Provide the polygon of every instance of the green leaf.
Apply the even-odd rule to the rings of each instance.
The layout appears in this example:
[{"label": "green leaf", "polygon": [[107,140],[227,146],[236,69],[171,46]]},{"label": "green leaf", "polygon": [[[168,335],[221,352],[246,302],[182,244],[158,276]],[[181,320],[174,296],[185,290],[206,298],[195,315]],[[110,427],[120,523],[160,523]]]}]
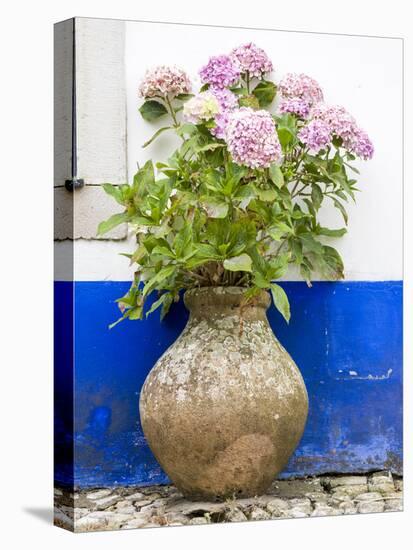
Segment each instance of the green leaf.
[{"label": "green leaf", "polygon": [[291,315],[290,310],[290,306],[288,298],[285,292],[281,286],[275,283],[271,283],[271,292],[273,300],[275,306],[282,315],[288,324]]},{"label": "green leaf", "polygon": [[306,233],[299,236],[301,241],[305,246],[308,251],[317,254],[322,254],[323,252],[323,247],[321,243],[320,243],[315,239],[314,238],[311,233]]},{"label": "green leaf", "polygon": [[288,129],[284,127],[280,127],[282,128],[277,128],[277,131],[280,143],[283,149],[285,149],[287,145],[291,143],[292,142],[294,138],[294,134]]},{"label": "green leaf", "polygon": [[266,107],[270,105],[274,99],[277,91],[277,87],[273,82],[269,81],[261,80],[251,93],[258,99],[259,105],[261,108]]},{"label": "green leaf", "polygon": [[275,185],[279,188],[281,188],[284,184],[284,177],[280,167],[276,164],[274,162],[269,168],[269,174],[270,178]]},{"label": "green leaf", "polygon": [[316,184],[312,184],[311,198],[314,206],[315,210],[318,211],[320,207],[323,200],[324,196],[320,187]]},{"label": "green leaf", "polygon": [[166,302],[170,301],[171,304],[172,300],[172,297],[170,293],[166,292],[161,295],[159,299],[154,302],[151,307],[146,313],[146,318],[158,308]]},{"label": "green leaf", "polygon": [[129,216],[127,212],[122,213],[114,214],[107,220],[100,223],[98,227],[97,235],[102,235],[106,233],[123,223],[125,223],[129,220]]},{"label": "green leaf", "polygon": [[334,205],[341,213],[343,217],[344,221],[347,226],[348,223],[348,216],[346,211],[343,205],[337,199],[333,199],[334,203]]},{"label": "green leaf", "polygon": [[176,100],[177,99],[181,101],[186,101],[194,97],[194,94],[189,94],[191,93],[185,94],[186,93],[181,93],[176,96]]},{"label": "green leaf", "polygon": [[157,130],[150,139],[143,144],[142,148],[144,148],[151,144],[158,136],[167,130],[172,129],[171,125],[166,127],[163,127]]},{"label": "green leaf", "polygon": [[134,176],[133,183],[134,189],[138,192],[138,196],[141,197],[146,196],[148,187],[154,183],[154,170],[152,161],[148,160],[143,167],[138,170]]},{"label": "green leaf", "polygon": [[224,202],[211,198],[203,200],[202,205],[206,210],[207,214],[210,218],[225,218],[228,213],[228,204]]},{"label": "green leaf", "polygon": [[252,261],[251,257],[247,254],[244,253],[234,257],[225,260],[223,264],[225,269],[232,271],[243,271],[252,272]]},{"label": "green leaf", "polygon": [[165,106],[157,101],[153,100],[148,100],[143,103],[139,110],[143,119],[150,122],[155,120],[163,116],[168,112]]},{"label": "green leaf", "polygon": [[130,259],[130,263],[131,265],[136,262],[137,263],[145,256],[147,252],[145,247],[142,245],[140,245],[131,256]]},{"label": "green leaf", "polygon": [[210,151],[220,148],[224,147],[226,145],[219,143],[211,143],[201,146],[199,146],[195,148],[195,152],[199,152]]},{"label": "green leaf", "polygon": [[332,247],[328,246],[324,246],[323,249],[324,254],[323,255],[324,264],[322,267],[323,274],[329,279],[336,280],[344,278],[344,265],[341,257],[339,253]]},{"label": "green leaf", "polygon": [[143,306],[139,305],[129,311],[129,319],[132,320],[138,320],[142,319],[143,310]]},{"label": "green leaf", "polygon": [[303,259],[302,244],[300,241],[296,240],[291,240],[290,243],[291,250],[294,256],[294,262],[298,265],[302,264]]},{"label": "green leaf", "polygon": [[265,202],[273,202],[277,197],[277,192],[273,189],[266,189],[256,188],[256,191],[258,195],[259,199]]},{"label": "green leaf", "polygon": [[[160,320],[162,321],[169,311],[170,308],[174,300],[173,296],[171,293],[167,293],[165,298],[163,302],[160,316]],[[178,294],[178,298],[179,300],[179,296]]]},{"label": "green leaf", "polygon": [[125,203],[121,189],[117,186],[115,186],[109,183],[104,183],[102,186],[105,192],[109,195],[113,197],[119,204],[124,205]]},{"label": "green leaf", "polygon": [[221,260],[223,256],[219,253],[218,253],[215,247],[209,244],[203,243],[198,243],[195,245],[197,252],[197,258],[204,260]]},{"label": "green leaf", "polygon": [[257,97],[251,94],[251,95],[240,96],[238,102],[240,107],[249,107],[253,109],[257,110],[260,108],[260,104]]},{"label": "green leaf", "polygon": [[168,278],[176,271],[176,265],[169,265],[164,267],[158,272],[148,281],[146,283],[143,289],[142,296],[145,296]]},{"label": "green leaf", "polygon": [[336,229],[331,229],[324,227],[322,227],[318,225],[316,229],[316,234],[318,235],[322,235],[335,238],[341,237],[348,232],[346,228]]},{"label": "green leaf", "polygon": [[177,134],[182,137],[183,136],[186,134],[186,135],[190,135],[194,134],[197,130],[196,126],[193,124],[189,123],[185,123],[177,129]]},{"label": "green leaf", "polygon": [[248,93],[248,92],[247,88],[243,87],[242,87],[234,86],[236,87],[231,87],[230,90],[236,95],[247,95]]},{"label": "green leaf", "polygon": [[152,254],[162,256],[168,258],[175,259],[176,256],[175,253],[165,246],[155,246],[152,251]]}]

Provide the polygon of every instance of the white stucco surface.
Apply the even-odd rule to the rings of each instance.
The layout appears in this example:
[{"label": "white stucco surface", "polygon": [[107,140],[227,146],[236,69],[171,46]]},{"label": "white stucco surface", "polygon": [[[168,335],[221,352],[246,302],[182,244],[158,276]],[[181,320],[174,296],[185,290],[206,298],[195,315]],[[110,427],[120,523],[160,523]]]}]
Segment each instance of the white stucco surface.
[{"label": "white stucco surface", "polygon": [[[146,69],[157,64],[176,64],[186,70],[194,81],[194,88],[198,87],[197,72],[210,56],[227,52],[240,43],[253,41],[266,51],[273,61],[275,68],[274,77],[277,82],[288,72],[303,72],[317,79],[323,88],[326,102],[344,105],[357,119],[359,123],[369,134],[375,144],[375,155],[372,161],[357,163],[361,173],[358,187],[363,191],[357,195],[357,205],[348,204],[349,221],[348,234],[334,244],[343,256],[347,280],[394,280],[402,278],[402,41],[397,39],[357,37],[274,31],[264,31],[132,22],[126,22],[125,63],[126,85],[128,178],[132,179],[137,163],[141,164],[148,159],[163,160],[174,150],[174,138],[165,133],[150,147],[142,149],[142,145],[163,123],[146,123],[137,112],[142,100],[137,96],[137,87]],[[78,240],[75,244],[75,275],[78,280],[126,280],[132,278],[127,259],[115,254],[133,248],[133,241],[105,242]],[[337,210],[331,206],[322,211],[322,221],[332,227],[341,227],[343,223]],[[300,278],[291,273],[288,279]]]}]

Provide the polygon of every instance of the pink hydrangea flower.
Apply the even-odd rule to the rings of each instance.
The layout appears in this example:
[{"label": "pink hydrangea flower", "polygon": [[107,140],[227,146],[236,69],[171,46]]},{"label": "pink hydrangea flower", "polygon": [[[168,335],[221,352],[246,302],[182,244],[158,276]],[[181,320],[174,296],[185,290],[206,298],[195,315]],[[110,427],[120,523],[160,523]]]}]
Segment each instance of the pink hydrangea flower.
[{"label": "pink hydrangea flower", "polygon": [[282,99],[299,99],[304,100],[309,103],[310,107],[323,100],[323,94],[320,86],[314,79],[304,74],[288,73],[281,81],[279,85],[279,92]]},{"label": "pink hydrangea flower", "polygon": [[211,87],[207,90],[210,92],[216,97],[220,105],[222,110],[231,111],[238,108],[238,99],[237,95],[232,92],[228,89],[222,88]]},{"label": "pink hydrangea flower", "polygon": [[352,152],[357,156],[365,160],[371,159],[374,152],[374,148],[372,143],[366,132],[358,127],[355,119],[344,107],[335,105],[330,106],[325,104],[318,104],[312,111],[312,118],[322,121],[328,125],[332,135],[342,139],[343,145],[348,151]]},{"label": "pink hydrangea flower", "polygon": [[152,98],[156,96],[169,96],[172,98],[180,94],[185,94],[190,92],[191,88],[191,83],[189,78],[185,72],[176,66],[172,66],[160,65],[146,71],[145,75],[138,88],[139,95],[144,98]]},{"label": "pink hydrangea flower", "polygon": [[344,144],[349,144],[351,141],[357,126],[355,119],[347,111],[343,106],[332,105],[332,106],[321,103],[312,109],[312,118],[319,119],[328,124],[332,133],[336,136],[343,139]]},{"label": "pink hydrangea flower", "polygon": [[242,73],[248,73],[252,77],[262,78],[264,73],[272,72],[273,68],[273,64],[263,49],[250,42],[240,46],[232,50],[231,55],[238,63]]},{"label": "pink hydrangea flower", "polygon": [[365,131],[359,128],[357,128],[353,136],[352,141],[349,148],[349,151],[354,153],[357,156],[364,160],[369,160],[373,157],[374,151],[374,147],[369,137]]},{"label": "pink hydrangea flower", "polygon": [[318,119],[314,119],[301,129],[298,135],[299,140],[306,145],[312,153],[317,154],[321,150],[327,147],[331,142],[332,136],[330,126],[322,120]]},{"label": "pink hydrangea flower", "polygon": [[247,107],[243,107],[231,113],[225,131],[225,141],[235,163],[253,168],[262,168],[269,167],[273,162],[282,163],[282,152],[274,121],[269,112],[262,110],[257,111]]},{"label": "pink hydrangea flower", "polygon": [[220,112],[216,115],[215,120],[216,126],[211,129],[211,133],[217,138],[222,139],[225,137],[225,131],[229,118],[231,112],[238,108],[238,97],[234,93],[227,89],[223,88],[224,89],[212,87],[208,89],[216,98],[220,106]]},{"label": "pink hydrangea flower", "polygon": [[310,102],[304,99],[300,98],[286,98],[282,99],[279,105],[279,109],[278,109],[280,113],[288,113],[297,115],[301,118],[305,119],[309,116],[311,108]]},{"label": "pink hydrangea flower", "polygon": [[216,88],[226,88],[237,83],[240,77],[240,69],[231,57],[227,55],[212,56],[206,65],[202,67],[199,74],[202,82]]}]

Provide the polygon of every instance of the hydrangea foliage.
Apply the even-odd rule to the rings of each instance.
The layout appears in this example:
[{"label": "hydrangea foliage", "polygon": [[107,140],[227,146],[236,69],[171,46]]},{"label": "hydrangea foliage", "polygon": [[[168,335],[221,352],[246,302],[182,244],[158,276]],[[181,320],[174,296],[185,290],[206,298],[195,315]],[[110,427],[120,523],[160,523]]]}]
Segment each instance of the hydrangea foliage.
[{"label": "hydrangea foliage", "polygon": [[[250,300],[261,288],[271,291],[274,304],[288,322],[290,315],[288,297],[276,281],[285,275],[290,264],[295,266],[310,286],[314,276],[336,281],[344,276],[343,260],[332,244],[346,233],[347,218],[346,203],[355,198],[357,169],[353,164],[356,159],[371,160],[374,151],[371,139],[344,107],[327,104],[319,82],[301,72],[283,75],[278,84],[268,77],[274,69],[273,62],[263,50],[253,43],[246,43],[228,53],[211,57],[199,71],[202,87],[193,95],[190,77],[178,67],[160,66],[148,70],[139,85],[138,94],[142,99],[139,111],[146,124],[166,120],[142,146],[147,147],[166,132],[175,132],[180,144],[175,151],[165,151],[165,158],[147,161],[137,172],[132,182],[121,185],[104,184],[104,190],[125,208],[99,225],[98,234],[104,234],[125,221],[136,235],[137,247],[133,254],[126,254],[136,270],[130,291],[118,300],[123,319],[140,319],[159,308],[163,317],[174,302],[179,300],[184,290],[200,286],[240,286],[245,288],[245,301]],[[320,224],[320,210],[335,208],[343,220],[343,226],[331,228]],[[147,300],[154,293],[155,299]]]}]

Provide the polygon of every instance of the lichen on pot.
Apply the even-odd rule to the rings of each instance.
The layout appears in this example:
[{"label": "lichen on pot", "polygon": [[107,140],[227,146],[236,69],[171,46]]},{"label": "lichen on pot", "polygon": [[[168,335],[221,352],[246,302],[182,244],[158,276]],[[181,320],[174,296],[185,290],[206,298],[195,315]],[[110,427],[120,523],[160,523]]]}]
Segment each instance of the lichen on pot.
[{"label": "lichen on pot", "polygon": [[296,365],[275,337],[265,314],[270,302],[269,294],[265,290],[250,300],[245,302],[244,289],[237,287],[209,287],[190,290],[185,294],[185,303],[191,313],[188,324],[178,339],[161,357],[148,375],[141,393],[140,406],[142,426],[148,442],[158,461],[171,479],[188,498],[214,499],[235,496],[253,496],[264,492],[284,466],[301,438],[308,412],[308,400],[304,382]]}]

